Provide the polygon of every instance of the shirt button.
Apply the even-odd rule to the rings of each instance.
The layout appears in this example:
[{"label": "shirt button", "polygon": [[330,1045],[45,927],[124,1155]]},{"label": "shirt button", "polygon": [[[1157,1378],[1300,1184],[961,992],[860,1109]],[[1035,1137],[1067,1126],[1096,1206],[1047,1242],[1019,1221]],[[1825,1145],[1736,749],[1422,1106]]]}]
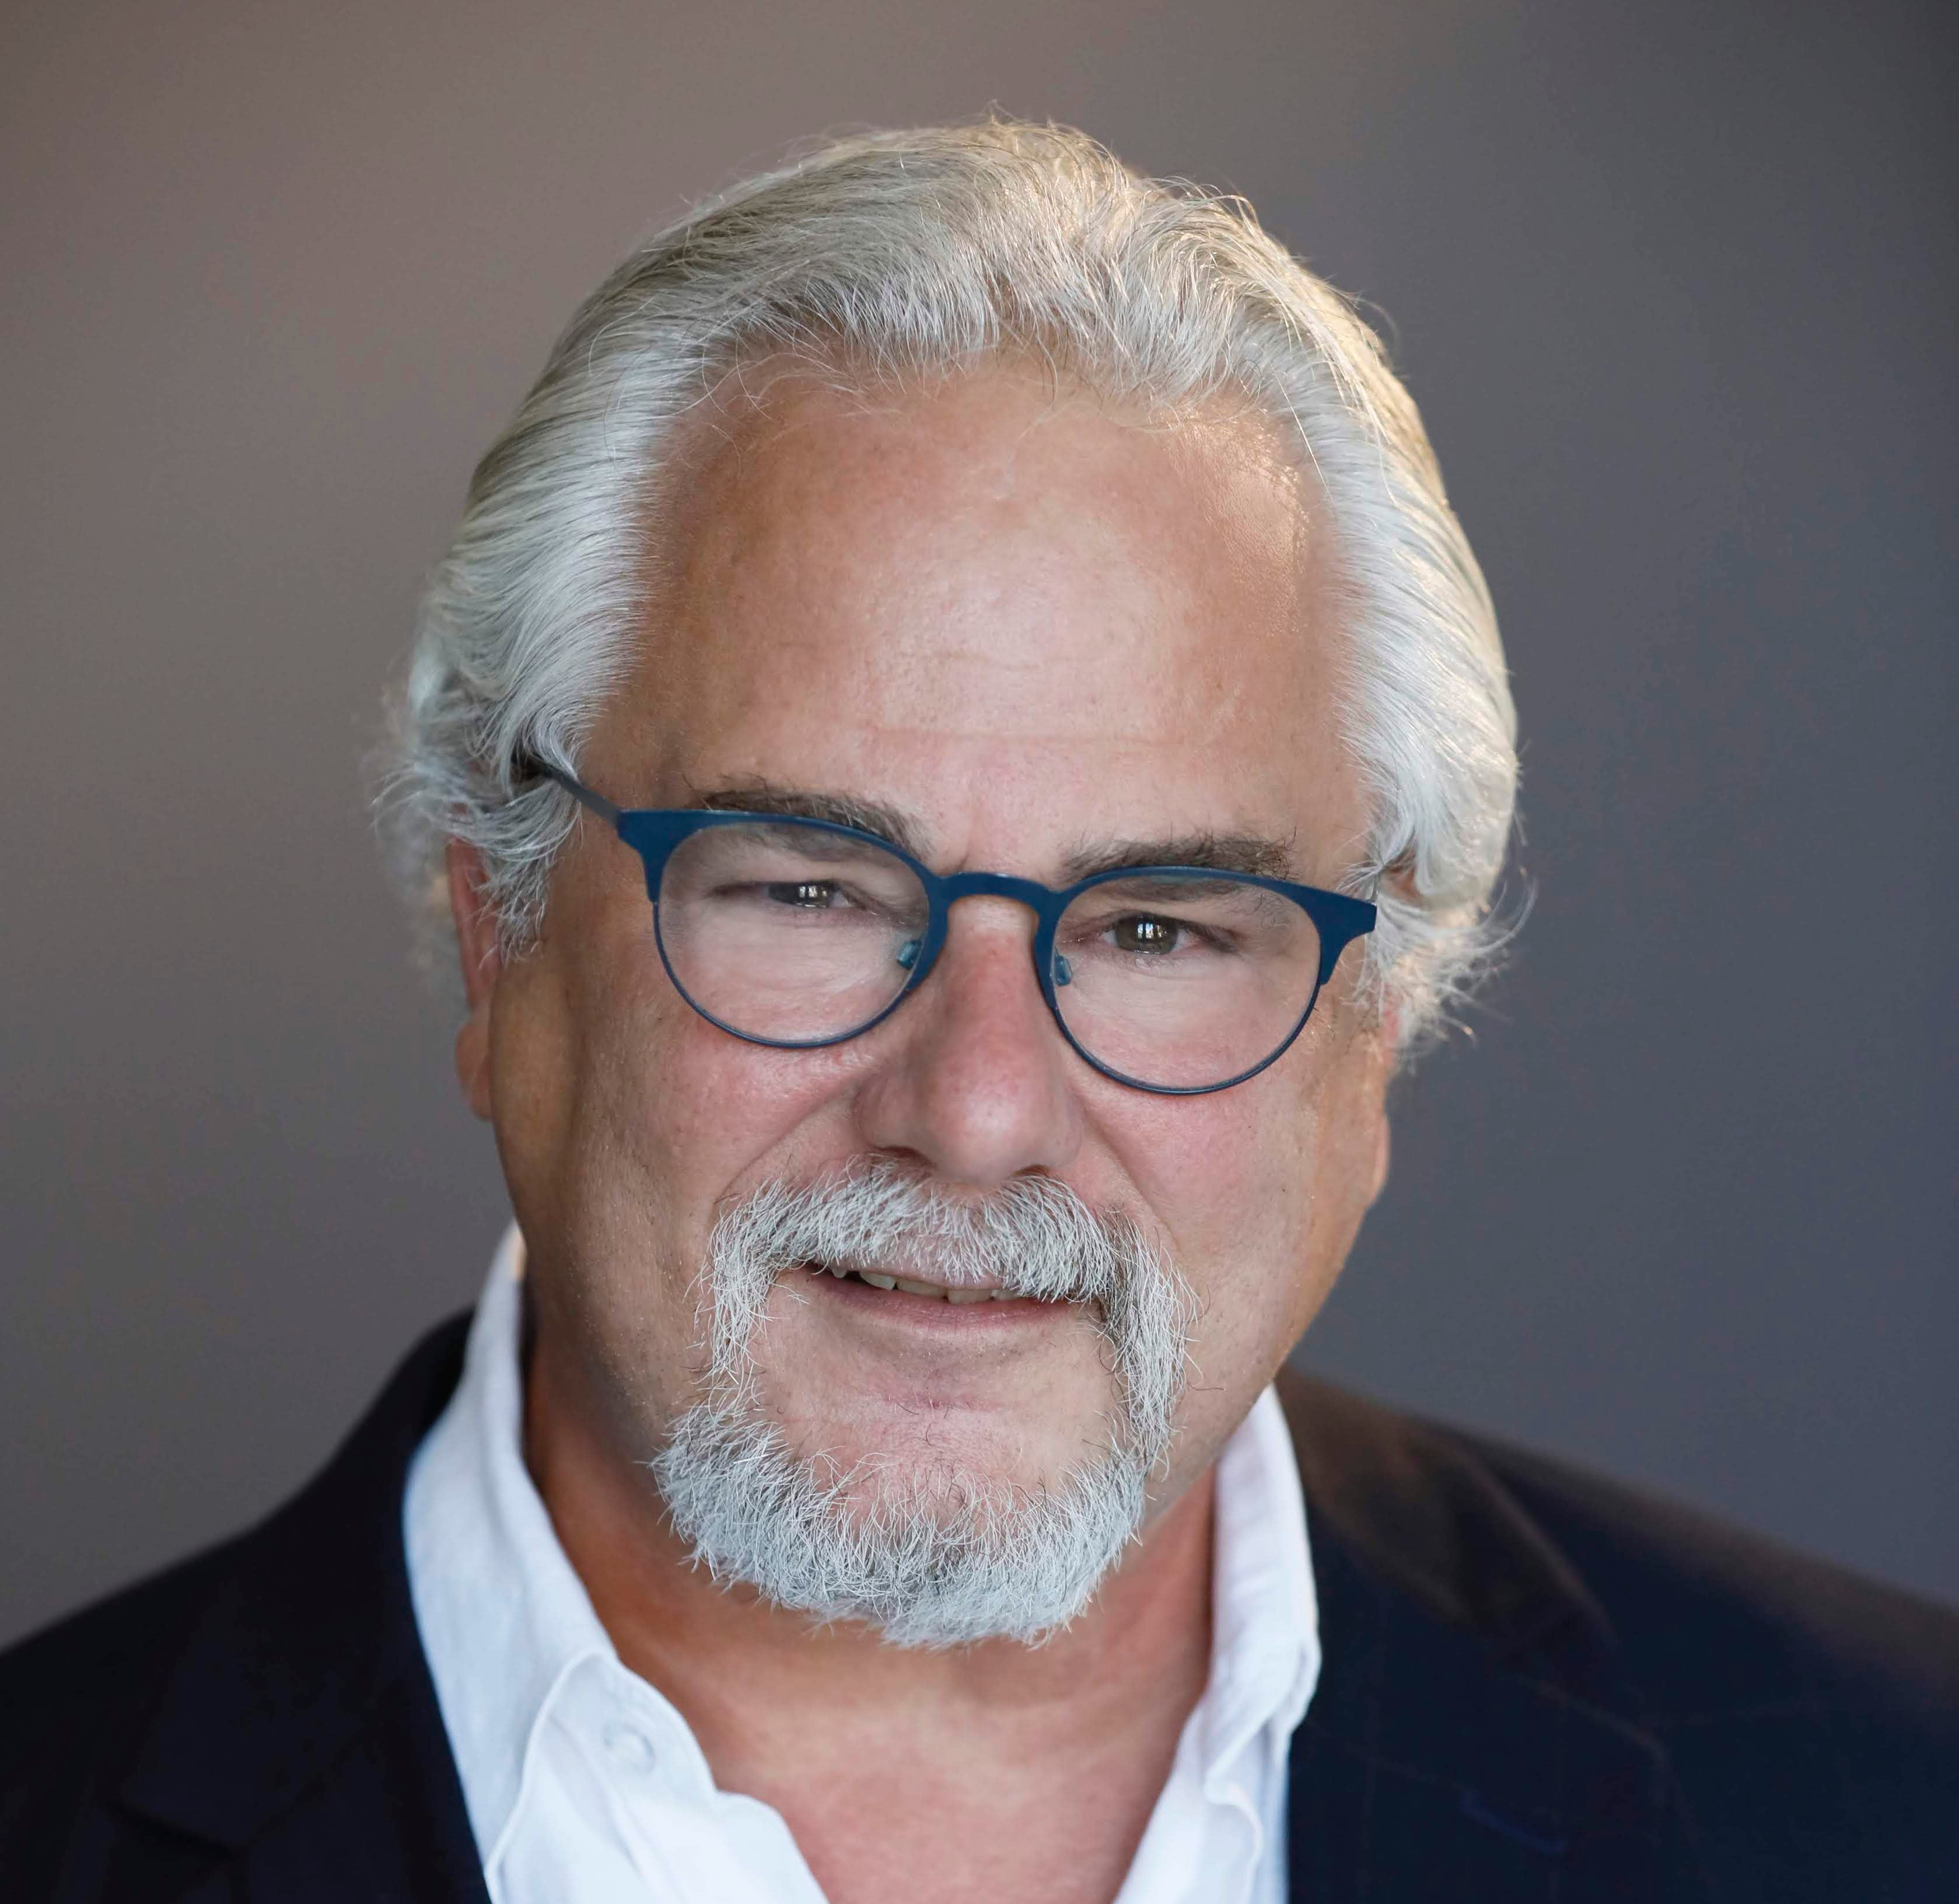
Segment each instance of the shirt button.
[{"label": "shirt button", "polygon": [[656,1753],[651,1742],[637,1728],[615,1720],[605,1725],[602,1734],[602,1742],[613,1760],[624,1769],[637,1773],[649,1772],[655,1763]]}]

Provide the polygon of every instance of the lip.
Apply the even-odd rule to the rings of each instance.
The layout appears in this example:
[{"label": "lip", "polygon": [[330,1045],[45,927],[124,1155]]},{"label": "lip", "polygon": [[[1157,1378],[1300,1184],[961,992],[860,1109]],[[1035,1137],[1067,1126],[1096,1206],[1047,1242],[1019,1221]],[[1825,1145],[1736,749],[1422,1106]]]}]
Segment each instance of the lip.
[{"label": "lip", "polygon": [[958,1305],[900,1290],[882,1290],[852,1279],[840,1279],[824,1271],[798,1271],[807,1299],[816,1303],[835,1303],[856,1318],[890,1326],[961,1337],[1017,1333],[1073,1318],[1078,1305],[1021,1297]]}]

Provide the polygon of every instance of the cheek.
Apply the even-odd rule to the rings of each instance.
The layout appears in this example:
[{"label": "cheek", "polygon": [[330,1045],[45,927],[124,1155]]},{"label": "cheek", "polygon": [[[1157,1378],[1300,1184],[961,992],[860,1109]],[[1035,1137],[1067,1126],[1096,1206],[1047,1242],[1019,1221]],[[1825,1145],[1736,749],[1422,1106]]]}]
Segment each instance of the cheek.
[{"label": "cheek", "polygon": [[672,992],[656,966],[652,974],[529,973],[523,1011],[512,1011],[504,1036],[498,1138],[513,1201],[529,1247],[542,1318],[597,1380],[592,1395],[626,1445],[647,1446],[696,1395],[700,1363],[696,1281],[721,1200],[780,1171],[794,1139],[836,1087],[821,1054],[779,1053],[744,1044],[706,1023]]},{"label": "cheek", "polygon": [[1126,1138],[1113,1144],[1147,1207],[1161,1221],[1189,1274],[1198,1283],[1282,1261],[1306,1233],[1314,1147],[1315,1106],[1293,1089],[1261,1090],[1256,1081],[1208,1098],[1145,1100],[1143,1128],[1132,1115]]},{"label": "cheek", "polygon": [[1232,1176],[1208,1295],[1210,1325],[1202,1353],[1227,1380],[1237,1371],[1247,1369],[1260,1387],[1302,1331],[1321,1295],[1312,1242],[1318,1201],[1315,1184],[1319,1119],[1316,1106],[1294,1106],[1279,1129],[1259,1134],[1264,1141]]},{"label": "cheek", "polygon": [[719,1204],[765,1179],[792,1173],[814,1136],[840,1119],[855,1061],[849,1046],[832,1052],[784,1052],[745,1043],[706,1022],[668,983],[649,935],[568,988],[571,1005],[564,1030],[568,1094],[555,1174],[572,1190],[561,1207],[579,1223],[586,1210],[605,1213],[608,1230],[630,1230],[641,1248],[653,1247],[690,1280],[695,1271]]},{"label": "cheek", "polygon": [[1167,1229],[1199,1303],[1199,1319],[1191,1349],[1195,1369],[1186,1405],[1200,1439],[1205,1414],[1228,1429],[1311,1322],[1338,1276],[1369,1201],[1382,1115],[1383,1068],[1367,1037],[1330,1023],[1322,1041],[1301,1046],[1262,1079],[1209,1099],[1167,1100],[1132,1109],[1113,1144],[1145,1204]]},{"label": "cheek", "polygon": [[1144,1204],[1164,1226],[1199,1305],[1192,1354],[1202,1381],[1222,1384],[1234,1396],[1248,1380],[1261,1382],[1303,1326],[1298,1318],[1309,1283],[1316,1110],[1313,1102],[1275,1079],[1271,1090],[1252,1085],[1205,1099],[1157,1100],[1148,1132],[1119,1147],[1122,1161]]}]

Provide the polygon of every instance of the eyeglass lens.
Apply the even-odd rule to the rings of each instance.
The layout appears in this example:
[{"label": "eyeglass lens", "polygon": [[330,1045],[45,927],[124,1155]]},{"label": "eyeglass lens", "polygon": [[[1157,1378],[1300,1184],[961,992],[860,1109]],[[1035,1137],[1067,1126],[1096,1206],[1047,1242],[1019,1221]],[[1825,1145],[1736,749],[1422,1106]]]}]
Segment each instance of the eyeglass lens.
[{"label": "eyeglass lens", "polygon": [[[788,821],[713,827],[690,836],[672,852],[662,874],[656,916],[662,950],[677,984],[697,1009],[745,1036],[791,1045],[846,1038],[887,1010],[906,985],[929,928],[929,900],[916,874],[903,859],[868,841]],[[1319,963],[1319,940],[1310,916],[1285,896],[1223,874],[1209,878],[1140,877],[1092,885],[1072,900],[1057,925],[1053,974],[1056,1005],[1072,1037],[1100,1065],[1142,1084],[1170,1089],[1205,1088],[1255,1068],[1287,1041],[1312,999]]]}]

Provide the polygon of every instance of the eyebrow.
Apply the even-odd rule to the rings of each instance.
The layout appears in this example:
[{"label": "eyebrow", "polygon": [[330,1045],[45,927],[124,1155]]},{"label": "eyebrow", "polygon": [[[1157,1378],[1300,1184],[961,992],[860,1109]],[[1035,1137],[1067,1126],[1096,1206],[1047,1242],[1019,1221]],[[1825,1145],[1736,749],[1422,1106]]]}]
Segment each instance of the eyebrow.
[{"label": "eyebrow", "polygon": [[[1281,880],[1291,875],[1291,855],[1288,843],[1264,836],[1199,832],[1154,839],[1108,839],[1077,847],[1063,861],[1060,885],[1067,886],[1107,873],[1151,867],[1188,868]],[[860,798],[754,781],[699,792],[694,804],[704,811],[746,812],[823,821],[863,832],[898,848],[923,862],[929,860],[929,840],[921,828],[896,809]]]},{"label": "eyebrow", "polygon": [[821,821],[865,833],[924,862],[927,843],[918,829],[900,813],[880,803],[850,796],[783,787],[759,781],[698,793],[694,803],[701,811],[741,812]]},{"label": "eyebrow", "polygon": [[1218,835],[1205,832],[1152,840],[1110,840],[1078,848],[1064,862],[1065,884],[1073,884],[1102,874],[1135,868],[1160,867],[1191,868],[1262,877],[1284,879],[1290,877],[1291,854],[1287,844],[1274,839],[1246,835]]}]

